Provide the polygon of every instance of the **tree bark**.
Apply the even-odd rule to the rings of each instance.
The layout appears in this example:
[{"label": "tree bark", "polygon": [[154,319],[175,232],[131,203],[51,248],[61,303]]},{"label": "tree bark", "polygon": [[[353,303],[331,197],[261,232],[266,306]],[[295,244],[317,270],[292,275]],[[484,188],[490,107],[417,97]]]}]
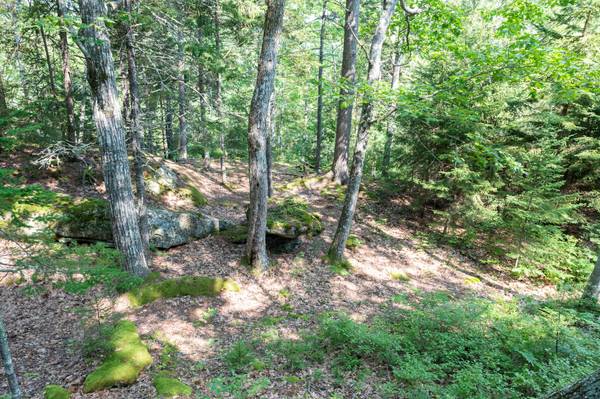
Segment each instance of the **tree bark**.
[{"label": "tree bark", "polygon": [[592,399],[600,397],[600,370],[597,370],[592,374],[572,384],[545,397],[545,399]]},{"label": "tree bark", "polygon": [[277,55],[282,28],[285,3],[285,0],[268,0],[264,26],[262,46],[258,64],[257,78],[250,108],[248,128],[250,202],[248,216],[248,237],[246,247],[246,259],[251,267],[259,270],[268,268],[268,258],[266,250],[266,238],[268,183],[267,168],[267,145],[269,105],[274,86],[276,71]]},{"label": "tree bark", "polygon": [[227,173],[225,164],[226,154],[224,130],[221,125],[222,123],[222,81],[220,69],[221,69],[221,46],[222,48],[220,32],[220,13],[221,13],[219,0],[215,0],[214,11],[215,49],[218,62],[215,79],[215,112],[216,110],[218,124],[221,126],[219,130],[219,142],[221,154],[220,159],[220,168],[222,181],[223,185],[227,183]]},{"label": "tree bark", "polygon": [[[390,118],[387,123],[386,134],[386,142],[385,140],[382,168],[382,173],[384,177],[388,177],[391,157],[391,150],[395,126],[394,119]],[[391,85],[392,93],[398,89],[401,69],[400,66],[401,59],[400,46],[400,36],[398,31],[395,36],[396,42],[394,54],[392,58],[392,76]],[[396,105],[394,101],[392,108]]]},{"label": "tree bark", "polygon": [[268,198],[272,197],[273,193],[272,172],[273,157],[272,152],[272,146],[275,129],[276,120],[275,109],[275,103],[276,93],[274,89],[269,100],[269,107],[267,123],[268,128],[267,137],[267,150],[266,154],[267,158],[267,164]]},{"label": "tree bark", "polygon": [[55,81],[54,70],[51,59],[48,46],[47,41],[46,35],[43,26],[40,26],[39,30],[42,40],[48,71],[49,75],[50,87],[52,93],[55,98],[57,97],[57,93]]},{"label": "tree bark", "polygon": [[65,3],[65,0],[57,0],[57,13],[59,20],[60,27],[59,34],[62,63],[64,97],[67,120],[66,118],[66,125],[67,141],[73,144],[77,142],[77,139],[75,125],[74,102],[73,97],[69,50],[68,45],[68,34],[65,25],[64,19],[68,10]]},{"label": "tree bark", "polygon": [[[208,151],[210,146],[210,141],[208,136],[206,112],[207,108],[207,95],[206,84],[205,69],[202,64],[201,59],[197,63],[197,71],[198,75],[197,86],[199,96],[200,116],[200,134],[205,144],[205,156]],[[204,40],[203,21],[202,17],[204,13],[199,12],[197,19],[197,39],[198,45],[201,49]]]},{"label": "tree bark", "polygon": [[20,399],[22,396],[16,373],[13,364],[7,334],[2,318],[0,316],[0,356],[4,365],[5,374],[8,380],[9,388],[11,395],[11,399]]},{"label": "tree bark", "polygon": [[139,228],[133,194],[120,104],[119,104],[114,65],[109,37],[103,20],[106,16],[106,7],[103,0],[79,0],[82,20],[84,26],[81,30],[81,34],[84,39],[81,44],[87,67],[87,76],[93,99],[93,114],[102,150],[103,173],[110,204],[113,235],[116,247],[122,253],[125,269],[133,274],[143,276],[149,272],[143,244]]},{"label": "tree bark", "polygon": [[599,252],[596,262],[595,266],[590,276],[585,289],[584,290],[582,299],[587,300],[594,302],[600,302],[600,254]]},{"label": "tree bark", "polygon": [[185,112],[186,108],[185,103],[185,72],[184,53],[183,32],[181,28],[177,31],[178,61],[177,59],[178,75],[178,83],[179,127],[179,143],[178,156],[180,160],[184,161],[188,159],[187,148],[187,125]]},{"label": "tree bark", "polygon": [[166,97],[165,124],[166,155],[164,156],[168,159],[173,159],[175,153],[173,133],[173,110],[170,93],[167,93]]},{"label": "tree bark", "polygon": [[356,73],[356,57],[358,34],[360,0],[346,0],[346,11],[341,79],[340,97],[338,107],[336,125],[336,136],[332,169],[333,173],[334,181],[340,184],[346,184],[348,180],[348,160],[354,98],[354,88]]},{"label": "tree bark", "polygon": [[8,115],[8,108],[6,100],[6,94],[3,79],[1,75],[0,76],[0,117],[4,117]]},{"label": "tree bark", "polygon": [[323,131],[322,110],[323,112],[323,73],[324,51],[324,43],[325,27],[327,8],[327,0],[324,0],[321,18],[320,36],[319,45],[319,57],[318,80],[318,90],[317,111],[316,142],[315,165],[315,172],[320,174],[321,162],[321,151]]},{"label": "tree bark", "polygon": [[[368,143],[374,105],[373,94],[367,93],[361,109],[361,117],[358,129],[358,135],[350,179],[346,193],[343,208],[329,252],[330,259],[335,262],[342,259],[347,239],[349,235],[356,206],[363,171],[364,159]],[[369,57],[369,62],[367,84],[372,87],[380,78],[381,72],[381,55],[386,33],[398,0],[388,0],[382,13],[372,39]]]},{"label": "tree bark", "polygon": [[[134,159],[134,170],[136,186],[138,217],[139,215],[139,228],[144,251],[148,252],[149,234],[148,218],[145,195],[144,170],[145,161],[142,149],[143,137],[142,128],[140,118],[140,103],[139,90],[137,80],[137,73],[136,58],[134,46],[134,33],[132,28],[128,23],[124,23],[125,35],[125,46],[127,51],[128,71],[128,76],[131,112],[130,111],[131,131],[131,140]],[[124,5],[125,9],[131,18],[131,4],[132,0],[125,0]]]}]

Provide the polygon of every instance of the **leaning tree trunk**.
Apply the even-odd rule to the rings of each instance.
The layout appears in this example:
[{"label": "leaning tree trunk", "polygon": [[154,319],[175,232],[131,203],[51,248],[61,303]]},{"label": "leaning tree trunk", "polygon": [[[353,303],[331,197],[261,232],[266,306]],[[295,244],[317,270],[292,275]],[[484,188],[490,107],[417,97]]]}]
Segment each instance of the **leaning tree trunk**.
[{"label": "leaning tree trunk", "polygon": [[218,61],[215,79],[215,109],[219,126],[219,142],[221,155],[220,158],[220,167],[222,183],[227,184],[227,173],[225,164],[226,156],[225,139],[223,126],[221,124],[223,123],[222,116],[222,81],[220,69],[221,67],[221,51],[220,22],[220,4],[219,0],[215,0],[214,9],[214,25],[215,45],[215,49]]},{"label": "leaning tree trunk", "polygon": [[187,150],[187,125],[185,111],[185,75],[184,52],[183,33],[180,27],[177,33],[177,39],[178,53],[177,57],[178,79],[179,126],[179,139],[178,158],[185,161],[188,157]]},{"label": "leaning tree trunk", "polygon": [[57,14],[59,19],[60,27],[59,34],[62,63],[64,97],[66,113],[66,125],[67,141],[73,144],[77,141],[75,125],[75,119],[73,95],[70,62],[70,57],[68,45],[68,34],[65,25],[65,16],[68,11],[64,0],[57,0]]},{"label": "leaning tree trunk", "polygon": [[248,235],[246,247],[246,259],[251,267],[260,270],[268,267],[268,259],[266,249],[267,202],[268,192],[267,161],[267,142],[269,105],[274,86],[278,50],[282,28],[285,0],[268,0],[264,25],[263,40],[258,65],[257,79],[250,108],[248,129],[250,201],[248,216]]},{"label": "leaning tree trunk", "polygon": [[[385,140],[382,168],[382,175],[387,178],[390,165],[391,155],[391,150],[395,125],[395,124],[392,118],[387,122],[386,135],[386,142]],[[398,31],[396,34],[396,46],[394,54],[392,58],[392,76],[391,85],[392,93],[398,89],[401,69],[400,66],[401,59],[400,46],[400,35]],[[395,107],[395,104],[391,105]]]},{"label": "leaning tree trunk", "polygon": [[336,123],[336,135],[332,169],[333,171],[334,180],[339,184],[346,184],[348,179],[348,159],[354,97],[354,86],[356,74],[356,57],[358,34],[360,0],[346,0],[346,10],[343,54],[341,74],[341,84]]},{"label": "leaning tree trunk", "polygon": [[12,362],[12,358],[9,346],[7,333],[2,319],[0,316],[0,356],[4,365],[5,374],[8,380],[9,388],[11,395],[11,399],[21,399],[21,392],[18,381],[16,373]]},{"label": "leaning tree trunk", "polygon": [[321,18],[319,49],[318,87],[317,113],[316,140],[315,167],[315,173],[320,173],[321,163],[321,151],[323,131],[322,110],[323,112],[323,73],[324,51],[324,43],[325,27],[327,8],[327,0],[324,0]]},{"label": "leaning tree trunk", "polygon": [[[361,117],[358,130],[358,135],[350,179],[346,193],[343,208],[333,241],[329,250],[329,256],[333,262],[342,260],[347,239],[349,235],[352,221],[354,215],[363,171],[364,159],[368,143],[374,105],[373,94],[366,94],[361,111]],[[381,16],[372,40],[369,57],[368,79],[367,84],[372,87],[380,79],[381,71],[381,55],[387,29],[398,0],[389,0]]]},{"label": "leaning tree trunk", "polygon": [[545,397],[545,399],[591,399],[600,398],[600,370],[597,370],[592,374],[572,384]]},{"label": "leaning tree trunk", "polygon": [[600,254],[599,252],[596,262],[595,266],[590,276],[587,284],[583,294],[583,299],[588,300],[594,302],[600,302]]},{"label": "leaning tree trunk", "polygon": [[[144,166],[145,161],[142,149],[143,136],[140,118],[140,103],[139,90],[137,80],[137,72],[136,59],[134,47],[134,33],[132,28],[128,23],[124,23],[125,35],[125,45],[127,53],[128,69],[128,76],[131,112],[130,111],[131,133],[131,141],[134,159],[134,166],[139,222],[139,228],[144,250],[148,252],[149,234],[148,217],[145,197]],[[125,0],[124,5],[127,12],[131,16],[131,0]]]},{"label": "leaning tree trunk", "polygon": [[41,37],[44,50],[45,57],[48,70],[50,87],[52,93],[55,98],[57,97],[57,93],[54,74],[54,70],[51,59],[47,42],[47,38],[43,26],[39,26],[39,32]]},{"label": "leaning tree trunk", "polygon": [[103,173],[110,204],[113,235],[116,247],[122,253],[125,269],[134,274],[142,276],[149,273],[143,244],[139,229],[133,194],[122,118],[115,76],[114,64],[109,37],[103,20],[106,16],[106,6],[102,0],[79,0],[82,20],[84,26],[81,30],[81,35],[84,39],[80,44],[86,60],[87,76],[93,99],[93,114],[102,150]]}]

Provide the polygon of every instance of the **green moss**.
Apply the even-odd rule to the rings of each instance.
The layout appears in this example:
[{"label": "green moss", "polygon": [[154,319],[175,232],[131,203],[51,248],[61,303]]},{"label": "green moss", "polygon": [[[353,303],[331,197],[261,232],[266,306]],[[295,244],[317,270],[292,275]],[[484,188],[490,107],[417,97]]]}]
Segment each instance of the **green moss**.
[{"label": "green moss", "polygon": [[358,236],[350,234],[346,242],[346,248],[351,249],[355,249],[361,245],[362,245],[362,242]]},{"label": "green moss", "polygon": [[84,384],[84,392],[89,393],[116,386],[129,385],[133,384],[137,379],[141,371],[152,363],[152,358],[148,350],[139,337],[135,324],[129,321],[122,321],[117,323],[111,335],[110,340],[112,351],[106,358],[102,364],[86,377]]},{"label": "green moss", "polygon": [[234,281],[228,279],[204,277],[195,277],[187,276],[180,278],[163,280],[146,284],[129,292],[128,297],[131,305],[137,307],[164,298],[171,298],[183,296],[215,296],[224,290],[231,291],[240,291],[239,285]]},{"label": "green moss", "polygon": [[195,206],[200,207],[207,205],[208,203],[206,196],[193,186],[189,185],[179,190],[179,191],[183,196],[191,199]]},{"label": "green moss", "polygon": [[391,279],[398,281],[406,282],[410,280],[410,278],[405,272],[399,271],[394,271],[396,272],[391,272],[390,275]]},{"label": "green moss", "polygon": [[325,262],[330,265],[330,270],[334,273],[340,275],[345,276],[350,274],[353,268],[352,264],[347,258],[336,259],[333,255],[329,254],[324,257]]},{"label": "green moss", "polygon": [[319,234],[324,229],[320,218],[317,214],[310,212],[307,202],[300,198],[291,197],[287,197],[268,209],[267,226],[270,229],[299,231],[311,235]]},{"label": "green moss", "polygon": [[225,230],[222,230],[217,234],[225,238],[230,242],[236,244],[241,244],[246,242],[248,233],[246,225],[237,225],[233,227]]},{"label": "green moss", "polygon": [[192,388],[175,378],[172,378],[165,374],[160,374],[155,376],[153,380],[153,384],[156,390],[159,397],[166,398],[170,398],[180,396],[190,396],[192,393]]},{"label": "green moss", "polygon": [[71,393],[69,391],[62,387],[58,385],[47,385],[44,390],[44,399],[68,399],[71,397]]}]

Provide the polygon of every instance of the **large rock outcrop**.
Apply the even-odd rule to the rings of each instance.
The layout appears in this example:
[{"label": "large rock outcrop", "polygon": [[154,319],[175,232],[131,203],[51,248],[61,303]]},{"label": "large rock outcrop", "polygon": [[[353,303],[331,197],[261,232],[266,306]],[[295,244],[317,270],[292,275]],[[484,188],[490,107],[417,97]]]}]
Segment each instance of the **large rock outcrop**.
[{"label": "large rock outcrop", "polygon": [[[148,215],[150,234],[150,245],[160,249],[165,249],[184,244],[231,227],[233,223],[203,215],[199,213],[187,212],[176,212],[159,208],[148,208]],[[70,238],[80,241],[112,241],[112,234],[108,203],[104,200],[97,200],[85,200],[69,207],[64,210],[64,215],[56,225],[55,232],[58,237]]]}]

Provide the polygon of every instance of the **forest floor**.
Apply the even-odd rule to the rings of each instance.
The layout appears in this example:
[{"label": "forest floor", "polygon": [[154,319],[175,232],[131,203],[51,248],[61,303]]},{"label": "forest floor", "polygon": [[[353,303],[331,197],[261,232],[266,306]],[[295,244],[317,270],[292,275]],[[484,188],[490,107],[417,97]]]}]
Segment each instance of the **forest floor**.
[{"label": "forest floor", "polygon": [[[156,301],[137,309],[114,306],[125,318],[134,320],[157,365],[167,344],[177,352],[171,365],[180,380],[192,386],[199,397],[216,397],[215,384],[219,377],[230,375],[222,360],[222,352],[241,340],[249,342],[272,332],[283,338],[294,338],[316,327],[319,316],[326,312],[343,312],[356,321],[370,321],[387,308],[401,305],[392,300],[397,295],[416,296],[423,292],[443,291],[455,298],[471,295],[499,299],[525,295],[542,298],[554,295],[554,288],[514,280],[501,269],[477,264],[450,248],[437,246],[421,239],[419,219],[408,220],[402,199],[384,196],[377,201],[361,196],[352,231],[363,242],[355,249],[346,251],[354,270],[346,275],[335,274],[323,259],[336,227],[341,202],[333,186],[322,179],[299,179],[293,169],[284,165],[275,165],[275,196],[295,195],[305,198],[312,210],[321,216],[325,229],[319,236],[305,239],[292,253],[272,254],[273,267],[257,276],[240,264],[244,246],[234,244],[217,235],[153,254],[153,267],[165,277],[189,275],[229,277],[241,286],[240,292],[226,292],[215,298],[183,297]],[[49,289],[40,294],[33,294],[17,286],[6,284],[6,275],[0,274],[0,305],[9,333],[10,344],[26,397],[41,398],[45,384],[57,384],[69,387],[75,398],[151,398],[156,396],[152,381],[153,366],[143,372],[135,385],[84,395],[80,389],[84,378],[96,364],[84,359],[78,345],[83,336],[82,320],[92,316],[81,312],[82,305],[94,305],[94,292],[81,297],[56,289]],[[215,162],[211,171],[203,171],[191,164],[168,163],[180,176],[184,176],[208,198],[208,204],[201,209],[202,213],[238,221],[244,220],[247,201],[246,164],[229,163],[229,184],[227,188],[220,184],[220,175]],[[258,369],[248,372],[251,378],[268,377],[268,386],[256,398],[327,398],[332,397],[379,398],[376,387],[367,382],[356,392],[349,383],[341,387],[333,385],[331,378],[311,379],[312,366],[296,372],[273,369]],[[35,181],[49,188],[74,195],[103,196],[102,186],[83,187],[69,172],[39,176],[40,171],[30,171],[38,174]],[[19,249],[15,242],[0,241],[3,251]],[[26,165],[17,165],[15,160],[0,165],[26,171]],[[0,394],[7,388],[0,377]],[[290,184],[295,178],[300,184]]]}]

